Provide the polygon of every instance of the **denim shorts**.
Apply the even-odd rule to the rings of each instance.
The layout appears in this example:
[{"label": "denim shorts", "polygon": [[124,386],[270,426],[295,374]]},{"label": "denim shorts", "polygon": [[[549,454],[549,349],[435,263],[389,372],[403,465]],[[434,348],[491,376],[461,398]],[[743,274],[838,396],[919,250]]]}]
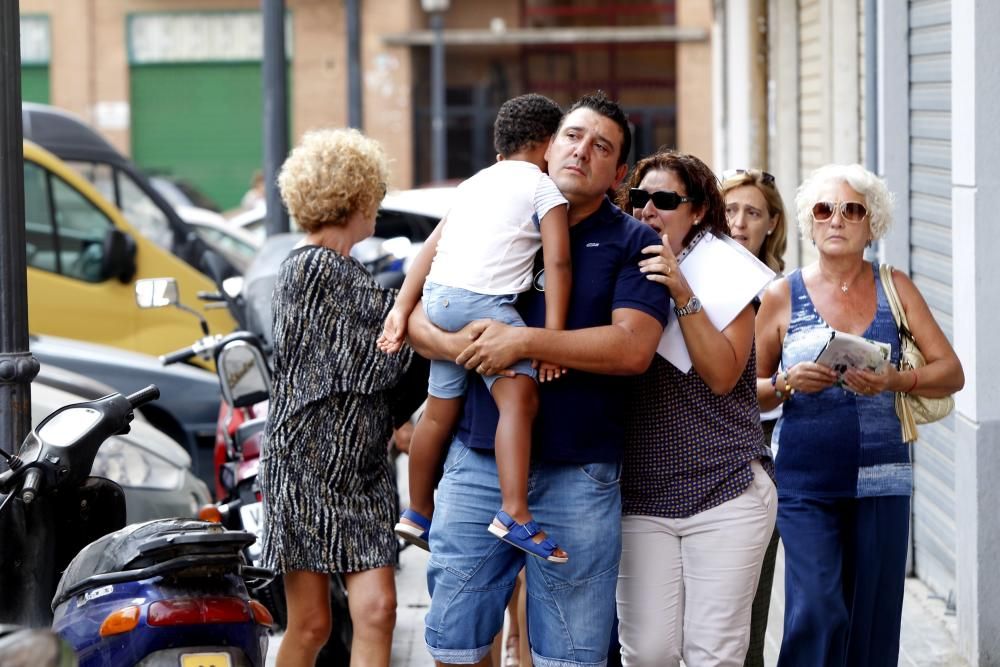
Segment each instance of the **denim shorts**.
[{"label": "denim shorts", "polygon": [[534,664],[540,667],[605,666],[615,614],[615,593],[621,549],[620,465],[616,463],[571,464],[533,463],[529,475],[528,500],[535,519],[570,556],[567,564],[553,564],[527,554],[494,537],[486,530],[501,504],[495,459],[492,452],[470,449],[456,439],[449,449],[436,497],[434,517],[431,529],[428,581],[432,602],[425,620],[425,642],[433,658],[443,663],[474,664],[489,652],[494,637],[503,626],[504,613],[519,569],[526,566],[528,630]]},{"label": "denim shorts", "polygon": [[[514,306],[517,295],[483,295],[465,289],[440,285],[426,280],[423,290],[423,305],[428,318],[435,326],[450,332],[457,331],[472,321],[479,319],[492,319],[514,326],[526,326]],[[453,362],[432,359],[428,384],[428,393],[437,398],[447,399],[462,397],[465,393],[468,370]],[[512,367],[515,372],[537,378],[537,372],[531,366],[530,360],[521,360]],[[500,376],[482,376],[487,388],[491,390],[493,384]]]}]

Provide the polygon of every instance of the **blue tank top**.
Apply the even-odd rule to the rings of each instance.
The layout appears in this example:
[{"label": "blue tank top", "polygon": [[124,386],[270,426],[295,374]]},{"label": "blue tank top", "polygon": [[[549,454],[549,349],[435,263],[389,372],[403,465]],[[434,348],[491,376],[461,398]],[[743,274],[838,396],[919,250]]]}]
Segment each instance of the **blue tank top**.
[{"label": "blue tank top", "polygon": [[[901,428],[894,407],[894,392],[884,392],[872,397],[858,395],[844,388],[834,386],[817,393],[797,393],[783,404],[783,414],[775,429],[772,441],[777,447],[775,470],[779,495],[835,497],[859,497],[909,495],[912,491],[912,470],[908,445],[902,441]],[[800,270],[796,270],[788,276],[791,294],[791,315],[782,350],[782,367],[789,368],[800,361],[814,361],[830,337],[832,329],[819,315],[806,289]],[[899,367],[899,335],[889,304],[883,291],[877,265],[872,263],[877,299],[876,315],[862,337],[891,344],[891,363]]]}]

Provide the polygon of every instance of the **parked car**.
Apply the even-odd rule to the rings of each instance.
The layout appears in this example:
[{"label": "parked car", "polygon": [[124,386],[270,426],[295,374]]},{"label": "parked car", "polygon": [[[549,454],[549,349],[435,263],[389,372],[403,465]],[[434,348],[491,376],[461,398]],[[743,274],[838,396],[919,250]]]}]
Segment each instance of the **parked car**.
[{"label": "parked car", "polygon": [[[216,290],[216,283],[139,232],[78,173],[49,152],[27,140],[24,146],[25,230],[30,332],[93,342],[150,354],[159,354],[190,343],[190,316],[175,310],[141,311],[135,307],[134,282],[137,278],[167,276],[176,277],[186,303],[197,303],[196,292]],[[228,333],[236,324],[225,310],[207,310],[204,314],[214,333]],[[215,253],[206,249],[205,262],[211,262]]]},{"label": "parked car", "polygon": [[[155,384],[162,390],[160,399],[143,407],[142,412],[151,424],[182,445],[190,456],[194,473],[213,488],[214,484],[212,457],[216,424],[221,398],[218,380],[214,373],[185,364],[162,365],[157,357],[96,344],[56,337],[32,335],[29,343],[31,351],[43,367],[40,376],[48,385],[92,399],[107,394],[106,389],[127,393],[139,386]],[[160,351],[167,352],[190,343],[192,331],[196,330],[189,315],[186,319],[188,336],[183,343]],[[82,378],[90,379],[90,385],[82,386]],[[69,379],[59,379],[67,371],[71,372]],[[138,311],[133,301],[129,307]]]},{"label": "parked car", "polygon": [[222,255],[243,274],[261,246],[262,238],[230,223],[220,215],[200,208],[182,207],[177,210],[202,240],[217,252]]},{"label": "parked car", "polygon": [[[386,239],[402,236],[416,242],[423,242],[430,234],[436,225],[446,214],[454,197],[455,187],[433,187],[391,191],[384,198],[379,210],[374,236]],[[236,215],[229,219],[230,225],[244,229],[263,241],[266,235],[265,223],[266,213],[266,205],[262,201],[252,208]],[[292,223],[292,232],[298,228]]]},{"label": "parked car", "polygon": [[190,207],[203,209],[218,213],[222,212],[219,206],[209,197],[188,181],[177,177],[161,174],[150,176],[150,182],[153,186],[175,210],[184,207]]},{"label": "parked car", "polygon": [[[211,501],[206,483],[192,475],[190,458],[179,444],[152,426],[142,416],[137,415],[128,434],[112,436],[100,447],[91,474],[111,479],[122,487],[126,501],[127,521],[131,523],[170,517],[195,517],[200,506]],[[41,381],[34,382],[31,387],[31,406],[32,428],[60,406],[87,400],[81,396],[47,385],[43,374]],[[132,389],[139,388],[139,382]]]},{"label": "parked car", "polygon": [[[204,255],[209,248],[190,228],[139,168],[76,115],[53,106],[26,102],[21,105],[24,137],[54,154],[78,171],[107,199],[119,209],[133,228],[157,245],[169,251],[199,271],[208,273]],[[234,266],[227,264],[225,277],[239,273]]]}]

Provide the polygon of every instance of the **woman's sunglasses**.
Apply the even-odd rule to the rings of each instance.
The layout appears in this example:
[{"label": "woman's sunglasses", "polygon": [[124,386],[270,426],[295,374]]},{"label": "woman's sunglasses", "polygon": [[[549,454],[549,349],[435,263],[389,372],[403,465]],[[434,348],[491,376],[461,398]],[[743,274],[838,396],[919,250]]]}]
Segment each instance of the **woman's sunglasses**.
[{"label": "woman's sunglasses", "polygon": [[672,191],[657,191],[651,193],[639,188],[631,188],[629,191],[629,199],[630,203],[633,208],[644,208],[651,199],[655,208],[661,210],[676,210],[682,203],[695,202],[695,199],[680,195]]},{"label": "woman's sunglasses", "polygon": [[722,176],[724,181],[743,175],[748,175],[752,177],[756,174],[760,174],[760,178],[762,185],[775,187],[775,177],[770,173],[762,170],[742,169],[732,169],[723,172]]},{"label": "woman's sunglasses", "polygon": [[815,203],[812,209],[812,214],[815,222],[824,223],[832,219],[835,213],[839,211],[842,219],[850,223],[859,223],[863,221],[868,214],[867,208],[861,202],[837,202],[822,201]]}]

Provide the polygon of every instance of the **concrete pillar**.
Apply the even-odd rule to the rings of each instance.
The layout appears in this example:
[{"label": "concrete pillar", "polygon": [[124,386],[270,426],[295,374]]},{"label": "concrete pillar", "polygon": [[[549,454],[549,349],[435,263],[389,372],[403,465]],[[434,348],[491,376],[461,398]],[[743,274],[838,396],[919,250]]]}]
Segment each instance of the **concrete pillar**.
[{"label": "concrete pillar", "polygon": [[785,256],[786,272],[801,265],[794,196],[799,183],[799,138],[800,128],[798,108],[799,88],[798,64],[799,52],[798,10],[797,4],[779,0],[771,0],[767,34],[768,50],[768,97],[769,113],[768,170],[774,175],[785,206],[788,244]]},{"label": "concrete pillar", "polygon": [[364,126],[367,134],[381,142],[392,159],[391,168],[391,186],[401,188],[413,187],[414,183],[413,70],[413,47],[387,47],[382,40],[383,35],[402,33],[422,27],[426,18],[417,3],[402,3],[395,0],[365,0],[362,4],[362,60],[364,108]]},{"label": "concrete pillar", "polygon": [[1000,241],[1000,227],[996,223],[996,212],[1000,206],[1000,171],[996,167],[996,156],[1000,154],[1000,136],[995,127],[995,110],[1000,101],[995,65],[1000,57],[1000,5],[992,0],[952,0],[952,173],[954,344],[966,372],[966,389],[956,396],[956,420],[957,606],[960,649],[971,664],[1000,665],[1000,578],[997,574],[996,558],[1000,550],[1000,487],[995,479],[1000,466],[1000,357],[997,353],[997,333],[1000,328],[1000,300],[996,287],[1000,282],[1000,264],[995,260]]},{"label": "concrete pillar", "polygon": [[[677,68],[676,83],[677,115],[677,148],[681,151],[696,155],[715,168],[724,168],[723,165],[713,165],[713,125],[711,121],[713,68],[712,63],[712,44],[707,41],[697,42],[678,42],[677,47]],[[676,7],[676,22],[678,26],[703,28],[711,32],[713,25],[713,12],[711,0],[678,0]]]}]

